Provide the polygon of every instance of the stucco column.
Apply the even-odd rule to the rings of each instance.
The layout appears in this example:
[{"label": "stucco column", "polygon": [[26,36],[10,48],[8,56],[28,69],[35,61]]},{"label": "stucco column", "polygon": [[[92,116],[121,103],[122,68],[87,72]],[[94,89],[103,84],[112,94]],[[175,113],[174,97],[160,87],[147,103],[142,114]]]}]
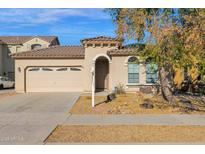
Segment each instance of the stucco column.
[{"label": "stucco column", "polygon": [[113,70],[111,68],[112,64],[111,66],[111,62],[109,62],[109,82],[108,80],[109,87],[108,85],[109,89],[108,89],[110,93],[113,89],[112,78],[113,74]]},{"label": "stucco column", "polygon": [[95,63],[93,62],[91,70],[92,78],[92,86],[91,84],[92,88],[91,86],[92,92],[92,107],[96,106],[95,105]]}]

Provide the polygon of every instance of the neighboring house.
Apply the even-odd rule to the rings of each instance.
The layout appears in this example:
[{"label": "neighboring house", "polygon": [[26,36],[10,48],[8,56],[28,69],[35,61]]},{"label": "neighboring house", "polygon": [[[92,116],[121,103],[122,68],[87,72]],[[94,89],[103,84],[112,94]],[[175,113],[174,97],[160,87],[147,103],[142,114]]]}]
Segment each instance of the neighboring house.
[{"label": "neighboring house", "polygon": [[42,48],[46,48],[52,46],[58,45],[60,44],[58,38],[55,36],[0,36],[0,41],[1,39],[0,46],[0,76],[6,76],[12,79],[14,79],[14,61],[11,57],[10,55],[16,53],[18,53],[30,50],[36,50]]},{"label": "neighboring house", "polygon": [[15,87],[17,92],[73,92],[77,91],[86,92],[90,92],[92,88],[93,78],[96,80],[94,85],[96,90],[106,90],[110,91],[115,89],[119,84],[124,85],[125,91],[138,91],[142,89],[143,91],[148,88],[150,91],[154,90],[158,79],[157,65],[150,65],[149,60],[141,61],[137,56],[138,52],[142,50],[143,46],[139,46],[134,48],[130,47],[122,46],[122,42],[120,39],[103,36],[91,38],[81,40],[83,46],[56,46],[44,49],[34,50],[28,51],[26,52],[13,54],[13,58],[15,59],[15,77],[16,83]]},{"label": "neighboring house", "polygon": [[3,43],[0,39],[0,77],[2,75],[3,69],[3,60],[2,47]]}]

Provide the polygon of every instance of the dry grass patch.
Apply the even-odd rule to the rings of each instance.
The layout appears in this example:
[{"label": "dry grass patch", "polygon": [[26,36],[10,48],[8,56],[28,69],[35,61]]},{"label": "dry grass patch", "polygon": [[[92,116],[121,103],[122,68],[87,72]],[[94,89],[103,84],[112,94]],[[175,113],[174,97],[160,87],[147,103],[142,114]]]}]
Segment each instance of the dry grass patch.
[{"label": "dry grass patch", "polygon": [[[113,102],[106,103],[106,96],[97,96],[95,97],[96,105],[93,109],[91,106],[91,97],[89,96],[81,96],[79,99],[72,108],[70,112],[73,114],[169,114],[176,113],[174,114],[188,113],[184,111],[185,107],[180,105],[178,107],[174,107],[167,104],[161,96],[146,95],[141,93],[134,93],[132,94],[125,94],[117,95],[117,98],[112,101]],[[153,103],[154,108],[150,109],[145,109],[139,106],[145,101],[149,101]],[[203,105],[202,105],[200,109],[204,109],[204,110],[194,111],[188,112],[191,113],[196,114],[201,114],[205,113],[205,108],[205,104]]]},{"label": "dry grass patch", "polygon": [[48,138],[46,142],[56,142],[61,143],[59,142],[70,143],[178,143],[205,143],[205,136],[202,134],[205,134],[205,126],[171,126],[137,125],[83,125],[59,125],[52,133]]}]

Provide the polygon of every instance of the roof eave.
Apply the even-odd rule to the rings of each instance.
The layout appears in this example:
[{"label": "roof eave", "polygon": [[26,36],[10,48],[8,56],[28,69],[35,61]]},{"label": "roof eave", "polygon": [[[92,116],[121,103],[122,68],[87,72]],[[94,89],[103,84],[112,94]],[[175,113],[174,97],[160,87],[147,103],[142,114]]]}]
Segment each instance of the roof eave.
[{"label": "roof eave", "polygon": [[12,58],[17,59],[84,59],[84,56],[80,57],[24,57],[16,56],[12,56]]},{"label": "roof eave", "polygon": [[126,54],[127,53],[123,54],[116,54],[112,53],[114,54],[108,54],[111,56],[137,56],[139,54],[135,53],[137,54],[130,54],[132,53],[128,54],[130,53]]}]

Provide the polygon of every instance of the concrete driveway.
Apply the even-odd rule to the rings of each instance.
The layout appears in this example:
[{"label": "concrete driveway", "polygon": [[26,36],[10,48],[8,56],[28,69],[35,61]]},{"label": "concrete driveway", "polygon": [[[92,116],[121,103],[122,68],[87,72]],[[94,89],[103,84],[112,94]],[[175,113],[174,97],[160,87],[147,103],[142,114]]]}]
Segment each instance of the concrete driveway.
[{"label": "concrete driveway", "polygon": [[13,93],[16,91],[12,88],[8,88],[10,89],[2,89],[0,90],[0,94]]},{"label": "concrete driveway", "polygon": [[13,96],[11,96],[0,98],[0,144],[43,144],[43,142],[57,125],[63,123],[69,115],[69,111],[80,95],[80,93],[30,93],[26,94],[20,94]]}]

